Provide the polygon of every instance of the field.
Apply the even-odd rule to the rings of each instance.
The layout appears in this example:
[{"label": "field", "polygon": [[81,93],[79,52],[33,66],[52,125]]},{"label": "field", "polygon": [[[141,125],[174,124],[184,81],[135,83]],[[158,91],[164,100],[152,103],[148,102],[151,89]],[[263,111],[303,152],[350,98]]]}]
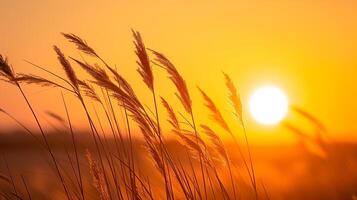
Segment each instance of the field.
[{"label": "field", "polygon": [[[357,159],[355,153],[357,150],[357,144],[336,143],[338,144],[328,144],[328,150],[331,154],[328,159],[322,159],[312,154],[299,146],[289,147],[258,147],[254,148],[255,163],[257,175],[266,188],[270,199],[305,199],[309,200],[324,199],[328,200],[347,199],[351,199],[356,194],[357,176],[356,170],[357,164]],[[35,147],[30,138],[24,139],[23,133],[16,133],[13,135],[6,135],[1,137],[1,149],[2,155],[6,155],[7,161],[10,165],[12,173],[17,182],[21,182],[21,174],[26,176],[29,187],[34,199],[60,199],[64,198],[59,184],[54,177],[54,173],[45,161],[46,153]],[[135,141],[135,150],[141,173],[151,177],[153,181],[158,174],[150,163],[150,159],[146,156],[142,141]],[[86,149],[84,148],[89,142],[87,137],[81,146],[80,160],[83,165],[84,177],[86,177],[85,184],[86,191],[92,191],[87,195],[92,199],[98,199],[96,191],[92,184],[92,180],[85,156]],[[60,135],[51,135],[50,138],[54,147],[56,154],[63,164],[66,169],[70,172],[70,165],[63,150],[63,143],[58,143]],[[168,146],[175,156],[185,157],[185,153],[184,148],[178,142],[169,142]],[[236,183],[241,186],[239,191],[244,195],[252,192],[240,178],[237,178]],[[2,192],[8,191],[9,192],[13,189],[2,182]],[[25,193],[23,186],[20,184],[17,189]],[[238,169],[242,170],[242,163],[237,163]],[[8,171],[3,164],[0,171]],[[70,140],[65,141],[66,145],[70,146]],[[260,199],[268,199],[264,194]],[[47,190],[42,190],[45,184]],[[183,165],[188,165],[187,161]],[[234,152],[230,155],[234,156]]]},{"label": "field", "polygon": [[[53,46],[54,52],[65,75],[61,76],[46,68],[27,61],[28,64],[50,75],[51,79],[35,75],[16,73],[16,66],[12,66],[4,55],[0,57],[0,74],[4,84],[11,84],[19,93],[18,103],[24,103],[31,112],[35,129],[29,128],[4,108],[0,108],[1,113],[16,122],[21,131],[11,133],[1,132],[1,198],[6,199],[161,199],[335,199],[356,199],[357,177],[357,144],[327,142],[324,138],[327,130],[317,118],[300,108],[294,107],[289,108],[312,123],[315,131],[315,135],[309,135],[290,123],[283,121],[282,125],[299,138],[299,145],[285,146],[258,146],[249,144],[249,133],[246,129],[244,110],[238,90],[228,74],[222,73],[230,112],[229,118],[215,103],[216,99],[211,97],[201,88],[197,89],[210,116],[211,124],[200,124],[197,116],[203,113],[195,113],[195,103],[192,99],[184,78],[176,67],[164,54],[146,47],[143,39],[139,32],[132,30],[133,38],[137,60],[137,71],[142,79],[142,90],[147,90],[153,106],[148,106],[142,102],[129,82],[115,68],[109,64],[83,39],[73,34],[61,34],[78,49],[83,58],[75,58],[64,54],[59,47]],[[45,113],[48,118],[58,122],[52,127],[58,131],[49,132],[44,126],[27,95],[22,85],[34,85],[59,89],[64,93],[73,95],[75,101],[80,103],[85,114],[82,119],[88,123],[88,130],[76,131],[71,121],[71,114],[76,111],[68,110],[68,100],[62,94],[62,100],[66,115],[62,116],[52,112]],[[157,81],[153,68],[163,69],[175,88],[176,103],[171,103],[159,95],[156,86]],[[78,77],[76,72],[81,67],[91,78],[85,79]],[[226,118],[236,121],[240,128],[233,128]],[[162,127],[164,120],[170,127]],[[100,109],[101,116],[96,113]]]}]

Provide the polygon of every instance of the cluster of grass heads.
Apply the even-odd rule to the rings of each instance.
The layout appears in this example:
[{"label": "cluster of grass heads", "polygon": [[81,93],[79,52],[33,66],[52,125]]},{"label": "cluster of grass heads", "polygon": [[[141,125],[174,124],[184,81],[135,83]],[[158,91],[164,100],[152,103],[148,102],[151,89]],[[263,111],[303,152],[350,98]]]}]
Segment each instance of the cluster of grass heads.
[{"label": "cluster of grass heads", "polygon": [[[244,196],[249,196],[253,199],[264,199],[269,198],[264,187],[258,187],[255,171],[246,133],[242,111],[242,104],[237,90],[228,74],[223,73],[227,88],[228,96],[231,102],[233,116],[237,123],[241,125],[245,140],[240,142],[236,137],[239,133],[231,128],[212,98],[206,92],[198,88],[215,124],[231,136],[238,151],[240,160],[234,163],[231,159],[220,134],[207,124],[199,124],[196,120],[193,103],[186,82],[174,65],[164,54],[145,47],[143,40],[139,32],[133,31],[135,50],[137,57],[138,72],[151,94],[154,107],[150,109],[143,104],[128,81],[112,66],[105,61],[102,57],[81,38],[73,34],[62,34],[68,41],[76,45],[77,49],[84,54],[98,61],[94,65],[85,60],[67,56],[56,46],[53,47],[59,62],[67,77],[60,76],[45,68],[29,62],[33,66],[42,70],[52,76],[53,80],[34,75],[16,73],[5,57],[0,56],[0,76],[2,80],[15,86],[21,94],[31,112],[41,134],[40,136],[34,133],[9,113],[2,109],[0,111],[12,118],[30,134],[48,153],[51,163],[54,168],[65,198],[69,200],[76,199],[92,199],[85,187],[83,173],[84,168],[89,168],[93,186],[97,191],[97,198],[105,200],[124,199],[240,199]],[[94,151],[87,151],[87,166],[79,162],[78,141],[77,135],[74,131],[66,101],[62,94],[63,103],[66,113],[66,120],[62,120],[70,132],[73,154],[67,152],[67,156],[70,163],[73,176],[67,176],[68,172],[63,168],[59,160],[55,155],[36,113],[22,88],[22,84],[32,84],[48,87],[56,87],[75,96],[85,112],[93,142],[95,146]],[[136,162],[136,157],[133,145],[133,132],[134,126],[138,128],[144,140],[147,154],[160,175],[155,182],[162,184],[161,189],[153,189],[153,180],[148,179],[138,170],[140,163]],[[164,97],[159,96],[155,86],[159,84],[151,68],[159,67],[165,70],[176,89],[175,93],[186,113],[178,113]],[[184,166],[181,160],[170,153],[167,144],[167,135],[162,130],[161,124],[162,120],[167,120],[171,126],[172,133],[176,135],[176,139],[185,147],[190,165]],[[5,199],[32,199],[31,191],[27,190],[28,183],[26,177],[21,176],[27,192],[21,192],[16,189],[18,186],[10,175],[1,175],[0,178],[14,187],[11,192],[1,192],[1,196]],[[96,103],[103,111],[110,126],[110,133],[104,133],[100,119],[89,112],[88,104]],[[238,180],[243,172],[247,175],[251,195],[242,194]],[[84,80],[78,77],[75,71],[76,66],[84,69],[90,76],[91,80]],[[160,106],[167,111],[168,120],[160,118],[158,110]],[[124,120],[119,120],[117,113],[119,109],[124,113]],[[113,138],[114,144],[107,141],[110,134]],[[237,166],[237,162],[243,163],[243,169]],[[218,166],[223,166],[224,170],[220,170]],[[241,148],[242,144],[249,148]],[[58,117],[53,113],[49,113],[53,116]],[[128,139],[129,143],[124,142]]]}]

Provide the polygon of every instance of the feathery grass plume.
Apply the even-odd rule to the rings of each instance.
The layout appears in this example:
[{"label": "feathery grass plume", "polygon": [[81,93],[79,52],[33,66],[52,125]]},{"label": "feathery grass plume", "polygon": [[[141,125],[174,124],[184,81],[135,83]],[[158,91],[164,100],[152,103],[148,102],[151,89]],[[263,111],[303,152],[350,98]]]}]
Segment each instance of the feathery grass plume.
[{"label": "feathery grass plume", "polygon": [[131,112],[134,117],[136,122],[140,124],[141,123],[145,122],[146,118],[144,117],[145,113],[144,107],[140,102],[130,84],[122,77],[113,70],[116,79],[119,84],[120,81],[120,87],[116,86],[109,78],[105,71],[97,67],[94,67],[86,63],[83,63],[77,60],[72,58],[74,60],[81,66],[96,80],[95,82],[98,86],[103,87],[107,89],[113,93],[112,96],[117,99],[118,99],[119,103],[123,104],[122,106],[125,104],[126,109]]},{"label": "feathery grass plume", "polygon": [[179,73],[175,67],[171,62],[169,59],[162,54],[153,50],[151,50],[156,57],[155,60],[155,64],[156,64],[162,67],[168,72],[170,80],[173,82],[177,89],[178,93],[175,93],[175,94],[181,102],[183,105],[186,111],[191,114],[192,112],[192,103],[188,90],[186,83],[182,76]]},{"label": "feathery grass plume", "polygon": [[107,200],[111,199],[109,197],[108,190],[105,183],[104,176],[100,168],[96,162],[92,157],[92,156],[88,150],[86,155],[89,165],[90,170],[93,180],[93,185],[99,193],[100,197],[101,200]]},{"label": "feathery grass plume", "polygon": [[210,139],[214,146],[216,150],[219,154],[224,160],[225,164],[228,164],[229,160],[229,158],[223,143],[219,136],[209,127],[205,125],[201,125],[201,127],[204,131],[206,134]]},{"label": "feathery grass plume", "polygon": [[193,141],[196,140],[195,142],[200,146],[202,147],[200,148],[206,149],[207,147],[205,142],[199,135],[196,139],[196,136],[192,131],[184,129],[181,129],[181,132],[188,138]]},{"label": "feathery grass plume", "polygon": [[[73,60],[80,66],[90,75],[94,78],[95,81],[92,81],[100,87],[102,87],[107,89],[110,91],[115,92],[119,92],[120,88],[118,87],[113,83],[112,82],[107,74],[103,69],[96,65],[93,66],[87,63],[85,63],[71,57],[69,57]],[[84,90],[85,88],[89,91],[86,92],[90,92],[91,91],[87,89],[89,88],[85,86],[85,82],[84,85],[82,80],[81,85]]]},{"label": "feathery grass plume", "polygon": [[293,133],[297,135],[299,138],[304,139],[313,140],[309,135],[299,128],[292,124],[286,121],[284,121],[281,123],[283,127],[287,128],[289,130]]},{"label": "feathery grass plume", "polygon": [[131,96],[136,97],[136,95],[133,89],[126,79],[122,76],[115,70],[109,66],[106,67],[111,71],[114,76],[115,81],[118,83],[119,87],[123,89],[127,94]]},{"label": "feathery grass plume", "polygon": [[[72,67],[69,62],[64,56],[63,54],[58,47],[54,46],[54,50],[56,51],[58,58],[64,69],[67,75],[67,76],[71,83],[76,95],[81,103],[86,113],[87,118],[90,125],[91,132],[95,143],[100,162],[101,168],[104,170],[104,166],[101,152],[100,152],[98,140],[102,146],[102,142],[101,139],[98,135],[98,133],[85,104],[82,95],[81,96],[78,80]],[[107,186],[108,193],[110,194],[110,189],[108,181],[108,178],[105,171],[103,171],[104,179]]]},{"label": "feathery grass plume", "polygon": [[174,129],[172,130],[176,131],[179,131],[180,129],[180,125],[175,113],[173,109],[166,100],[162,97],[161,96],[161,100],[163,105],[166,109],[169,116],[168,122],[172,125]]},{"label": "feathery grass plume", "polygon": [[300,140],[305,141],[303,140],[315,143],[318,145],[320,145],[322,144],[318,141],[312,136],[303,130],[294,125],[293,124],[283,120],[282,125],[290,131],[298,136]]},{"label": "feathery grass plume", "polygon": [[229,98],[232,104],[235,111],[235,114],[238,118],[241,123],[242,126],[244,126],[242,110],[242,105],[241,100],[236,88],[233,83],[233,82],[229,76],[225,73],[223,71],[223,75],[225,76],[226,81],[226,85],[230,93],[229,94]]},{"label": "feathery grass plume", "polygon": [[[129,164],[133,170],[133,171],[130,172],[130,182],[132,186],[133,190],[132,191],[134,197],[136,193],[137,194],[136,186],[135,173],[134,174],[135,168],[134,155],[132,139],[132,135],[129,121],[129,117],[126,104],[125,103],[122,99],[118,99],[119,104],[123,104],[121,106],[124,110],[124,118],[126,123],[128,136],[129,138],[129,150],[128,154],[130,158],[129,159]],[[134,91],[128,82],[118,73],[116,69],[114,69],[108,65],[104,60],[103,62],[105,65],[111,72],[114,76],[114,78],[118,84],[118,87],[124,90],[128,95],[134,97],[132,98],[137,99],[136,95]],[[114,121],[116,121],[114,113],[112,106],[111,106],[114,118]],[[120,133],[119,128],[117,123],[115,123],[118,131]],[[108,97],[110,103],[110,98],[108,95]],[[120,137],[121,139],[121,134]]]},{"label": "feathery grass plume", "polygon": [[117,99],[120,103],[125,104],[125,108],[131,113],[130,116],[143,132],[144,136],[147,137],[154,137],[154,135],[153,131],[156,132],[157,125],[156,124],[147,114],[143,106],[139,100],[129,84],[126,86],[130,87],[130,91],[131,91],[129,94],[121,88],[112,83],[111,82],[109,87],[106,87],[110,84],[100,84],[98,85],[106,88],[113,92],[112,96]]},{"label": "feathery grass plume", "polygon": [[152,157],[155,164],[155,165],[161,174],[164,175],[164,170],[165,170],[163,161],[160,155],[159,151],[156,146],[158,145],[156,145],[147,143],[147,148]]},{"label": "feathery grass plume", "polygon": [[198,158],[197,157],[196,153],[199,156],[203,156],[205,160],[208,160],[208,158],[204,156],[206,153],[207,152],[203,150],[205,150],[209,147],[206,146],[206,144],[201,137],[196,137],[196,135],[191,131],[183,129],[177,130],[174,129],[173,132],[177,135],[179,139],[178,141],[189,150],[194,158]]},{"label": "feathery grass plume", "polygon": [[[154,129],[157,135],[160,142],[159,144],[161,159],[164,159],[163,150],[160,122],[159,118],[159,114],[157,104],[155,91],[154,86],[154,79],[151,65],[150,60],[148,55],[142,38],[139,32],[137,31],[132,30],[133,35],[134,39],[135,48],[135,53],[137,56],[139,60],[135,61],[139,66],[137,70],[137,71],[141,76],[144,82],[151,91],[153,96],[153,101],[155,110],[156,122],[157,127]],[[163,166],[162,172],[164,179],[165,182],[166,196],[167,199],[171,199],[171,195],[170,188],[171,183],[168,182],[168,179],[166,173],[165,161],[162,161]]]},{"label": "feathery grass plume", "polygon": [[78,83],[81,89],[82,89],[81,91],[88,97],[97,102],[101,102],[100,98],[99,97],[92,86],[88,84],[84,81],[78,80]]},{"label": "feathery grass plume", "polygon": [[221,113],[213,101],[202,89],[198,88],[201,93],[203,97],[206,102],[206,107],[210,110],[211,114],[210,116],[212,117],[214,121],[218,123],[222,128],[231,134],[233,134],[232,133],[227,123],[224,119]]},{"label": "feathery grass plume", "polygon": [[86,41],[77,36],[77,35],[69,33],[62,33],[63,36],[68,40],[76,45],[78,49],[87,54],[91,56],[95,56],[98,57],[98,56],[94,50],[88,45]]},{"label": "feathery grass plume", "polygon": [[[154,86],[154,79],[151,65],[149,57],[146,51],[145,45],[139,32],[137,31],[132,30],[133,36],[134,37],[135,53],[137,55],[138,59],[136,62],[139,66],[137,70],[138,72],[141,76],[144,82],[151,91],[153,96],[153,101],[155,110],[156,122],[156,127],[153,127],[153,129],[157,135],[160,143],[159,144],[160,156],[162,160],[162,168],[163,166],[162,172],[164,179],[165,182],[166,198],[170,199],[173,198],[172,193],[170,190],[171,182],[170,184],[166,173],[166,165],[163,159],[164,159],[164,152],[162,140],[160,124],[159,115],[157,104],[155,91]],[[145,110],[144,111],[146,114]],[[153,124],[155,123],[150,123]]]},{"label": "feathery grass plume", "polygon": [[97,78],[97,84],[102,87],[106,88],[113,93],[112,96],[116,98],[119,102],[120,103],[125,104],[126,109],[130,111],[131,113],[135,114],[135,113],[145,117],[143,118],[149,118],[149,116],[147,115],[143,105],[142,105],[140,101],[137,97],[134,91],[128,83],[126,82],[127,85],[124,87],[119,87],[114,84],[110,80],[106,81],[98,80]]},{"label": "feathery grass plume", "polygon": [[134,95],[132,96],[128,94],[120,88],[115,89],[117,90],[112,90],[113,93],[112,96],[117,99],[119,103],[123,104],[122,106],[126,105],[125,106],[125,108],[131,113],[131,117],[134,118],[137,123],[149,122],[149,128],[150,126],[155,130],[154,123],[151,118],[147,115],[145,110],[139,99]]},{"label": "feathery grass plume", "polygon": [[97,65],[90,65],[90,64],[86,62],[82,62],[72,57],[68,57],[74,61],[81,67],[90,75],[94,78],[96,79],[109,80],[109,77],[107,73],[101,68]]},{"label": "feathery grass plume", "polygon": [[72,84],[74,88],[78,91],[78,83],[76,75],[71,65],[67,59],[66,59],[64,55],[58,47],[54,45],[53,47],[55,52],[56,52],[57,56],[57,57],[63,68],[68,78]]},{"label": "feathery grass plume", "polygon": [[[151,50],[154,55],[156,56],[154,64],[155,64],[165,69],[169,75],[169,77],[176,87],[178,92],[175,93],[175,94],[181,102],[187,112],[191,115],[192,123],[192,128],[194,129],[194,133],[196,138],[196,145],[198,146],[199,135],[196,127],[193,113],[192,108],[192,103],[187,87],[186,83],[175,67],[164,55],[153,50]],[[202,159],[201,154],[199,154],[200,168],[203,184],[204,189],[206,196],[206,181],[204,172]]]},{"label": "feathery grass plume", "polygon": [[[73,58],[70,58],[73,60],[83,68],[97,81],[93,82],[96,83],[99,87],[104,88],[105,88],[111,92],[114,92],[120,88],[118,87],[111,82],[110,79],[104,70],[97,65],[95,63],[94,67],[85,62],[85,63],[79,61]],[[77,45],[78,49],[84,52],[89,55],[97,57],[99,60],[103,62],[105,66],[111,70],[113,72],[115,71],[95,52],[91,47],[90,48],[86,42],[77,36],[73,34],[63,34],[69,41],[74,43]],[[96,94],[87,83],[87,85],[82,84],[82,89],[87,93],[86,95],[99,102],[102,104]],[[122,137],[117,123],[115,123],[119,135],[121,139]],[[130,130],[128,120],[127,121],[128,130]],[[136,188],[131,192],[135,193]],[[116,121],[114,113],[113,112],[114,117],[114,121]],[[108,98],[110,98],[108,92]],[[122,103],[121,99],[119,102]],[[111,105],[111,109],[113,109],[112,107]],[[126,115],[126,111],[125,109],[125,113]],[[133,91],[132,94],[134,94]],[[89,87],[86,86],[88,85]]]},{"label": "feathery grass plume", "polygon": [[[193,152],[197,152],[199,156],[204,154],[202,147],[201,148],[200,144],[204,144],[204,142],[197,142],[196,136],[188,134],[184,134],[180,133],[181,134],[178,134],[181,139],[189,150]],[[190,137],[191,136],[193,137]]]},{"label": "feathery grass plume", "polygon": [[318,141],[307,133],[301,129],[290,123],[286,121],[285,121],[281,123],[283,124],[282,125],[290,131],[298,136],[299,139],[307,150],[316,155],[320,157],[325,159],[328,155],[324,145]]},{"label": "feathery grass plume", "polygon": [[[175,94],[185,109],[186,112],[191,115],[192,123],[192,128],[194,129],[194,133],[196,138],[196,145],[198,146],[199,135],[196,128],[195,123],[194,117],[192,109],[192,103],[187,87],[186,83],[175,67],[169,59],[163,55],[163,54],[153,50],[151,50],[154,55],[156,56],[154,64],[165,69],[169,75],[170,80],[173,82],[178,92],[175,92]],[[202,160],[200,155],[199,157],[202,176],[203,181],[205,182],[204,178],[205,179],[203,171],[203,165]],[[204,186],[205,188],[205,184],[204,182]]]},{"label": "feathery grass plume", "polygon": [[322,132],[326,133],[327,130],[323,123],[314,116],[307,111],[303,109],[296,106],[290,106],[291,109],[302,116],[308,120],[318,129]]},{"label": "feathery grass plume", "polygon": [[216,150],[223,159],[224,163],[228,166],[229,173],[233,191],[234,195],[234,199],[236,199],[236,194],[234,181],[229,156],[222,141],[218,135],[209,127],[205,125],[201,125],[201,127],[210,139],[211,141],[214,145]]},{"label": "feathery grass plume", "polygon": [[[82,104],[86,112],[91,128],[92,133],[96,144],[96,148],[98,149],[98,145],[96,139],[95,133],[93,132],[96,132],[95,128],[88,112],[82,97],[80,89],[80,86],[85,87],[88,89],[89,87],[81,82],[82,81],[78,80],[74,71],[71,65],[64,55],[58,47],[54,46],[54,49],[60,62],[66,73],[66,75],[69,80],[69,81],[47,70],[33,64],[35,66],[59,78],[63,80],[67,83],[72,87],[74,91],[68,89],[64,87],[61,87],[68,90],[74,93],[76,97],[78,97]],[[38,78],[33,80],[33,77],[30,77],[33,82],[38,84],[44,82],[43,80],[39,80],[43,82],[38,82]],[[100,160],[103,167],[103,165],[101,155],[100,156]],[[106,174],[104,170],[104,175],[106,180]],[[27,79],[24,80],[29,80],[28,76]],[[64,189],[66,190],[66,188],[64,185]],[[52,157],[52,153],[50,152],[50,153]],[[82,84],[80,85],[79,81]],[[89,94],[92,95],[94,94]]]},{"label": "feathery grass plume", "polygon": [[146,148],[150,154],[155,164],[155,165],[161,174],[164,175],[164,169],[165,171],[164,164],[162,158],[159,153],[157,140],[156,139],[155,135],[152,131],[149,124],[148,123],[140,113],[136,112],[133,112],[131,116],[134,121],[136,122],[140,129],[142,134],[143,134],[146,144]]},{"label": "feathery grass plume", "polygon": [[137,31],[132,30],[132,31],[134,38],[134,43],[136,48],[135,52],[136,54],[139,59],[140,60],[136,61],[139,66],[138,70],[137,68],[138,73],[142,76],[143,80],[150,90],[153,90],[154,88],[154,81],[152,69],[148,55],[146,51],[146,49],[141,36],[139,32]]},{"label": "feathery grass plume", "polygon": [[151,120],[150,123],[148,120],[141,111],[137,110],[137,107],[134,105],[133,107],[132,104],[126,104],[129,105],[127,108],[130,113],[131,118],[134,120],[141,130],[143,134],[145,139],[148,140],[148,139],[153,140],[155,137],[154,131],[152,131],[156,129],[155,125],[151,125],[151,123],[156,123]]},{"label": "feathery grass plume", "polygon": [[12,68],[8,62],[7,58],[3,57],[0,53],[0,78],[5,78],[0,80],[3,80],[9,83],[12,83],[12,85],[15,78],[15,75]]},{"label": "feathery grass plume", "polygon": [[49,86],[53,86],[55,87],[59,85],[51,81],[41,77],[35,75],[29,74],[19,74],[15,79],[16,81],[21,82],[28,84],[36,84],[45,87]]},{"label": "feathery grass plume", "polygon": [[166,109],[169,116],[168,122],[172,125],[173,129],[172,130],[181,140],[183,144],[191,150],[199,153],[203,153],[202,149],[199,145],[204,146],[206,145],[200,137],[196,138],[196,136],[191,132],[187,130],[181,130],[180,125],[175,113],[172,108],[168,103],[162,96],[161,99],[163,105]]},{"label": "feathery grass plume", "polygon": [[64,89],[68,91],[73,92],[71,89],[66,88],[66,87],[56,83],[52,81],[42,77],[34,75],[28,74],[19,74],[13,79],[16,81],[20,83],[33,84],[38,85],[42,87],[58,87]]},{"label": "feathery grass plume", "polygon": [[119,92],[120,88],[113,83],[110,79],[107,73],[103,69],[96,65],[90,65],[89,63],[85,63],[78,60],[74,58],[70,57],[73,61],[74,61],[81,67],[90,75],[95,79],[94,83],[101,87],[107,88],[110,91],[115,92]]},{"label": "feathery grass plume", "polygon": [[257,185],[256,183],[255,172],[250,149],[247,135],[243,118],[243,109],[241,100],[236,88],[233,83],[233,82],[230,77],[226,73],[222,72],[225,77],[226,81],[226,85],[229,91],[229,98],[235,111],[235,112],[232,113],[237,117],[239,122],[243,128],[245,141],[248,149],[250,168],[251,172],[250,172],[248,167],[244,158],[243,159],[247,169],[249,175],[251,179],[252,185],[254,189],[255,195],[255,199],[258,199]]}]

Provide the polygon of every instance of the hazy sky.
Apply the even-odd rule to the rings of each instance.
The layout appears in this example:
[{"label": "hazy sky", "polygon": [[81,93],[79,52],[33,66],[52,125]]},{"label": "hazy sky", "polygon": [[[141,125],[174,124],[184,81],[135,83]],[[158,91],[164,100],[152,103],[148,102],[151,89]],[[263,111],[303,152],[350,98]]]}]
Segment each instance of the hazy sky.
[{"label": "hazy sky", "polygon": [[[56,1],[35,0],[31,1],[9,0],[1,0],[0,13],[0,53],[7,56],[17,72],[44,74],[22,61],[26,59],[49,68],[57,73],[63,73],[52,49],[53,44],[59,45],[65,53],[80,58],[79,53],[61,37],[60,32],[72,32],[82,37],[111,64],[117,66],[139,92],[139,96],[147,99],[147,104],[151,106],[150,96],[136,71],[134,48],[130,28],[140,31],[148,47],[161,51],[171,59],[186,79],[192,94],[196,111],[202,115],[208,113],[201,105],[202,99],[196,89],[197,84],[216,100],[222,111],[229,115],[229,107],[222,74],[222,70],[228,73],[239,87],[245,104],[253,89],[265,84],[274,84],[286,92],[291,103],[300,106],[317,116],[331,130],[331,137],[340,140],[352,138],[357,139],[352,133],[357,130],[357,88],[356,84],[357,68],[357,1],[303,0],[208,1],[106,1],[72,1],[68,0]],[[38,112],[49,110],[55,111],[62,115],[64,113],[59,90],[27,87],[25,89]],[[27,124],[33,124],[28,111],[15,88],[4,83],[0,83],[0,106],[16,116]],[[173,93],[173,88],[162,70],[155,68],[157,89],[160,95],[167,97],[172,103],[178,105]],[[263,127],[255,123],[246,111],[248,126],[253,131],[260,131],[260,138],[274,132],[282,132],[280,127]],[[79,124],[83,117],[82,111],[75,101],[66,95],[73,111],[72,115]],[[14,126],[4,116],[0,116],[0,128]],[[298,125],[302,122],[290,113],[288,118]],[[271,138],[285,138],[288,134],[280,133]],[[44,122],[45,114],[40,114]],[[202,122],[209,121],[202,118]]]}]

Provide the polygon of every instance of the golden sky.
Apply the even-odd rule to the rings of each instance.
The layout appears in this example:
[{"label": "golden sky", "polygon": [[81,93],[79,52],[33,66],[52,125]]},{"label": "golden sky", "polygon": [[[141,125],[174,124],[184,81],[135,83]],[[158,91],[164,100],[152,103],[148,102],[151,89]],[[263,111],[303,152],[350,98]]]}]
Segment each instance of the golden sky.
[{"label": "golden sky", "polygon": [[[215,100],[225,114],[229,114],[228,100],[221,71],[226,71],[240,88],[244,105],[254,89],[264,84],[273,84],[285,91],[291,104],[297,105],[317,116],[330,130],[330,136],[337,140],[357,139],[353,132],[357,131],[357,88],[356,84],[357,70],[357,13],[357,1],[351,0],[332,1],[328,0],[303,0],[203,1],[139,1],[135,0],[125,1],[72,1],[68,0],[56,1],[32,1],[6,0],[1,2],[0,11],[0,52],[8,57],[17,72],[44,74],[22,61],[26,59],[48,68],[57,73],[63,73],[52,49],[53,44],[59,45],[68,56],[81,57],[73,46],[65,41],[59,32],[70,32],[81,36],[111,64],[117,66],[138,92],[140,97],[147,98],[148,105],[152,105],[149,94],[136,71],[134,48],[130,28],[141,31],[147,46],[164,53],[172,60],[186,80],[192,93],[196,113],[204,116],[207,112],[201,105],[203,101],[196,88],[197,84]],[[1,82],[0,87],[0,106],[15,115],[27,124],[33,124],[28,111],[18,92],[11,86]],[[25,87],[37,111],[51,110],[64,114],[59,91],[55,89],[36,88]],[[173,94],[174,89],[161,69],[155,68],[157,89],[160,95],[167,97],[171,103],[178,104]],[[270,139],[265,135],[281,131],[280,127],[263,127],[252,120],[246,111],[248,127],[253,132],[260,132],[255,136],[265,141]],[[83,117],[81,110],[75,101],[70,101],[70,107],[77,112],[71,113],[79,124]],[[14,126],[4,116],[0,116],[0,128]],[[288,137],[286,133],[276,134],[274,139]],[[287,116],[299,125],[300,121],[290,114]],[[72,99],[67,94],[68,102]],[[202,122],[208,122],[202,118]]]}]

